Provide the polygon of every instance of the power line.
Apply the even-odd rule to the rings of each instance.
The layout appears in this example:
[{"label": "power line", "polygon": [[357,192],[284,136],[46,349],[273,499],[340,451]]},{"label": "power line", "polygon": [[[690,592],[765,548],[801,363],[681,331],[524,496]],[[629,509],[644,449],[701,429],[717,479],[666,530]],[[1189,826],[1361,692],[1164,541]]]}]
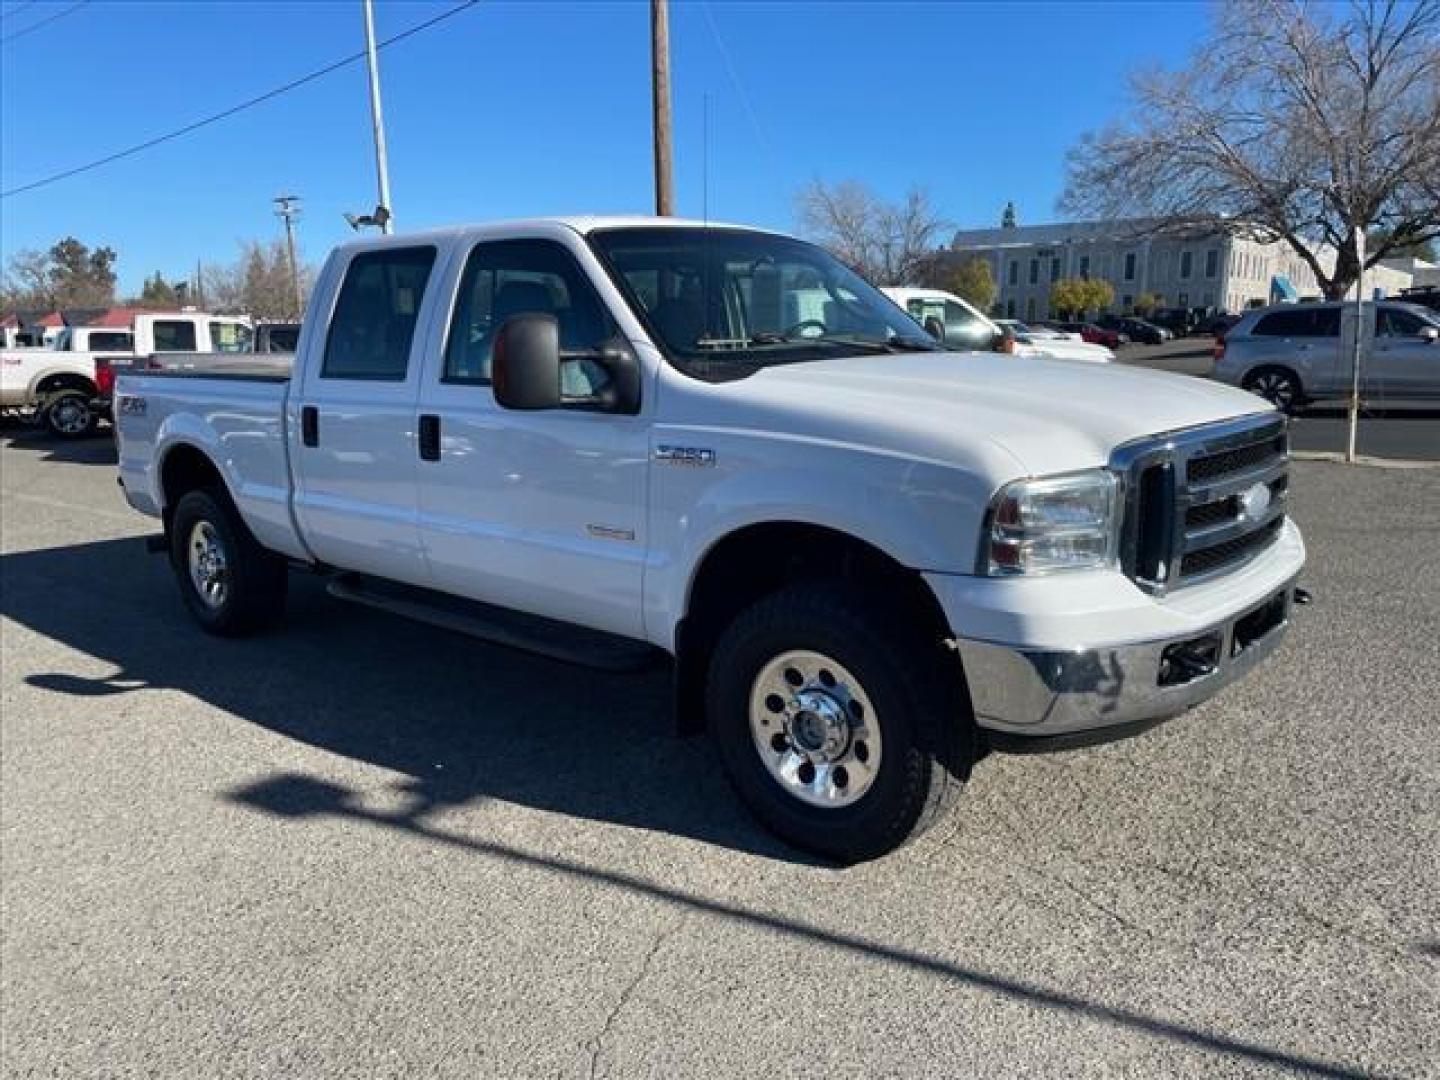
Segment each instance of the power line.
[{"label": "power line", "polygon": [[8,12],[0,12],[0,20],[9,19],[36,5],[40,0],[28,0],[13,8]]},{"label": "power line", "polygon": [[[43,187],[95,169],[176,139],[273,99],[365,58],[366,52],[362,50],[224,110],[165,134],[87,163],[0,193],[2,199]],[[376,48],[384,48],[419,33],[476,5],[481,0],[464,0],[455,7],[378,43]]]},{"label": "power line", "polygon": [[[0,39],[0,46],[24,36],[72,13],[85,5],[90,0],[77,0],[79,1],[57,13],[21,29]],[[16,12],[12,11],[6,18],[13,17]],[[28,4],[17,10],[23,10]]]}]

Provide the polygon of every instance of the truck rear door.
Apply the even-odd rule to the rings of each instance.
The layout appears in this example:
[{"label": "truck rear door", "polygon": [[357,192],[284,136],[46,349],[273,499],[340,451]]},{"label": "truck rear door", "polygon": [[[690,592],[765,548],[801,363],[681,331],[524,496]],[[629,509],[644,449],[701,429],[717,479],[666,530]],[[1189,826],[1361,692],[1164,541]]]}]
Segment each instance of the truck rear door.
[{"label": "truck rear door", "polygon": [[436,588],[455,594],[638,638],[643,633],[641,593],[645,551],[645,501],[649,448],[648,403],[637,416],[607,411],[594,394],[610,375],[589,359],[567,360],[561,373],[566,402],[562,409],[522,412],[499,407],[491,387],[491,358],[496,332],[509,317],[528,312],[553,313],[559,325],[563,351],[590,352],[617,332],[613,318],[575,254],[557,239],[484,240],[457,254],[444,295],[455,297],[449,327],[430,344],[418,418],[422,441],[416,448],[421,534]]},{"label": "truck rear door", "polygon": [[306,336],[287,415],[295,487],[294,506],[306,543],[317,558],[333,566],[418,585],[431,585],[417,530],[416,479],[417,456],[416,411],[426,327],[430,325],[434,290],[428,288],[439,252],[431,244],[357,251],[339,273],[343,274],[326,330]]}]

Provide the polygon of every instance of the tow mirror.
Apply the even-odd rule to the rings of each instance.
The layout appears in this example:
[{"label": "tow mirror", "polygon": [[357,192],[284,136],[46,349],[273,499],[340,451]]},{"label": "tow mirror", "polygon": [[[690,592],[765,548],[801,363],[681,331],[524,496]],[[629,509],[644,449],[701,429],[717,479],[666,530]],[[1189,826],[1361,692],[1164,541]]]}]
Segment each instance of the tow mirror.
[{"label": "tow mirror", "polygon": [[928,316],[924,319],[923,328],[935,341],[943,343],[945,340],[945,330],[943,322],[938,318],[934,316]]},{"label": "tow mirror", "polygon": [[554,315],[546,313],[524,313],[510,317],[501,327],[495,340],[492,357],[492,383],[496,400],[504,408],[515,410],[538,410],[558,408],[562,403],[561,380],[561,364],[558,321]]}]

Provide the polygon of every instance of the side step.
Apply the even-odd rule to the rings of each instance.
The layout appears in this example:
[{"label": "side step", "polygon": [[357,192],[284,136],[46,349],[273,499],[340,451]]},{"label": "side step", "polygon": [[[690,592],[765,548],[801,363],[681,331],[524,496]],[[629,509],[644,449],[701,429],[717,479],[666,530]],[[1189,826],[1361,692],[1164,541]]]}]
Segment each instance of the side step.
[{"label": "side step", "polygon": [[340,574],[330,580],[326,591],[335,598],[360,604],[496,644],[595,669],[617,672],[641,670],[656,662],[662,653],[651,645],[615,635],[429,590],[352,574]]}]

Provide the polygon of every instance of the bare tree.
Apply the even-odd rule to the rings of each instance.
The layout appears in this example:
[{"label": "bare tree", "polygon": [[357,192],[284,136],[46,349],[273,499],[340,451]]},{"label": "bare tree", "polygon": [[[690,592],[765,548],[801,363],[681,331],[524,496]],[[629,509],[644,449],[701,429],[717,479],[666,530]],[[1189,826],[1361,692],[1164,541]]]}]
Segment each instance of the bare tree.
[{"label": "bare tree", "polygon": [[[295,311],[295,291],[292,285],[287,251],[283,241],[278,240],[265,244],[254,241],[242,244],[240,257],[234,264],[207,266],[203,284],[208,306],[216,312],[242,314],[265,319],[296,319],[301,314]],[[308,296],[314,275],[312,268],[300,265],[301,294]]]},{"label": "bare tree", "polygon": [[925,272],[927,263],[949,225],[934,211],[927,192],[912,188],[900,204],[887,203],[861,182],[847,181],[831,186],[817,180],[803,188],[796,201],[801,232],[832,251],[840,260],[877,285],[906,284]]},{"label": "bare tree", "polygon": [[1440,0],[1356,0],[1344,9],[1310,0],[1228,0],[1219,10],[1214,34],[1183,71],[1147,73],[1134,80],[1135,113],[1131,120],[1085,137],[1070,155],[1069,182],[1060,206],[1068,212],[1108,218],[1153,217],[1175,225],[1215,224],[1268,241],[1285,240],[1311,268],[1328,298],[1343,297],[1360,275],[1355,229],[1372,238],[1365,266],[1440,235]]}]

